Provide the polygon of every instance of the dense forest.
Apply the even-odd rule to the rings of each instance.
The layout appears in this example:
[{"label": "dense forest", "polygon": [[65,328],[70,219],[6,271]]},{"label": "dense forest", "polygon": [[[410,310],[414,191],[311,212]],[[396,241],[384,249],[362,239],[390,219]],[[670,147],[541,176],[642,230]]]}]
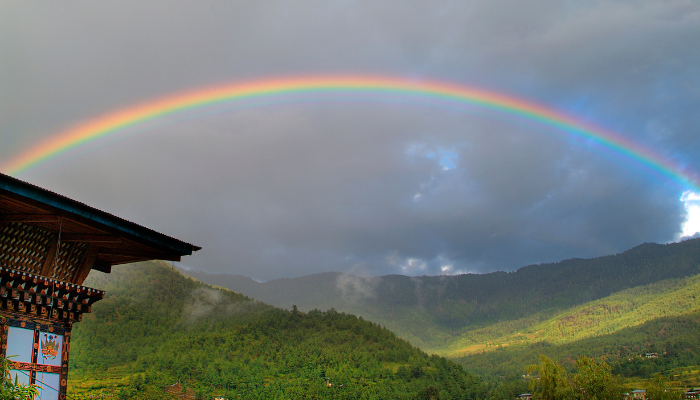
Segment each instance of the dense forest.
[{"label": "dense forest", "polygon": [[681,279],[700,274],[700,238],[664,245],[647,243],[619,254],[589,259],[572,259],[554,263],[526,266],[514,272],[500,272],[451,276],[424,277],[389,276],[365,278],[336,273],[326,273],[291,279],[283,279],[260,283],[241,276],[209,274],[195,271],[183,271],[202,281],[224,286],[270,304],[289,309],[294,303],[304,312],[315,308],[323,310],[332,308],[357,315],[385,326],[425,351],[452,356],[467,336],[482,333],[497,325],[514,331],[546,321],[567,309],[606,297],[620,291],[671,279]]},{"label": "dense forest", "polygon": [[71,346],[70,395],[74,397],[101,394],[129,398],[138,394],[139,398],[163,398],[163,388],[178,382],[201,398],[211,398],[213,394],[246,399],[307,398],[357,399],[416,398],[466,399],[486,397],[489,386],[454,362],[441,357],[428,355],[378,325],[336,310],[301,312],[295,309],[288,311],[269,306],[228,290],[209,286],[185,276],[165,263],[151,262],[113,268],[112,274],[92,274],[86,284],[106,291],[107,297],[95,305],[91,314],[75,327]]},{"label": "dense forest", "polygon": [[[499,376],[514,381],[543,354],[561,362],[565,368],[573,369],[575,360],[582,356],[607,360],[614,372],[624,377],[649,378],[658,373],[668,374],[675,368],[700,364],[700,322],[700,239],[665,245],[645,244],[620,254],[587,260],[568,260],[557,263],[524,267],[515,272],[447,277],[400,277],[360,278],[330,273],[258,284],[243,277],[201,274],[205,280],[216,276],[222,284],[243,285],[253,282],[258,294],[266,298],[266,290],[274,288],[277,303],[288,296],[299,296],[306,307],[336,295],[335,304],[378,321],[428,351],[448,356],[487,381]],[[444,315],[459,315],[461,322],[451,325]],[[653,358],[641,357],[646,353],[657,353]],[[375,308],[368,315],[360,310]]]},{"label": "dense forest", "polygon": [[[299,280],[314,284],[304,289],[312,293],[303,298],[323,298],[334,290],[346,299],[354,297],[355,304],[376,305],[375,314],[393,317],[385,325],[414,323],[413,331],[432,338],[432,343],[449,336],[439,349],[446,358],[423,352],[378,323],[331,308],[306,310],[291,304],[288,309],[277,308],[224,288],[207,285],[160,261],[115,267],[111,274],[92,273],[85,284],[108,292],[74,329],[71,356],[70,395],[77,399],[97,394],[129,398],[164,398],[163,389],[178,382],[177,388],[202,399],[221,394],[227,398],[306,398],[511,399],[528,390],[527,366],[543,362],[542,355],[567,374],[566,382],[577,382],[581,357],[628,382],[667,379],[679,388],[699,382],[682,369],[700,363],[700,259],[698,239],[671,245],[644,245],[615,256],[527,267],[516,272],[448,277],[392,277],[352,279],[340,274],[321,274]],[[435,324],[442,316],[463,313],[468,325],[448,330],[449,323]],[[513,277],[523,280],[523,285],[505,290],[498,289],[505,284],[517,286]],[[289,279],[287,294],[300,289]],[[470,288],[474,281],[484,286],[477,289]],[[333,289],[328,282],[334,276]]]}]

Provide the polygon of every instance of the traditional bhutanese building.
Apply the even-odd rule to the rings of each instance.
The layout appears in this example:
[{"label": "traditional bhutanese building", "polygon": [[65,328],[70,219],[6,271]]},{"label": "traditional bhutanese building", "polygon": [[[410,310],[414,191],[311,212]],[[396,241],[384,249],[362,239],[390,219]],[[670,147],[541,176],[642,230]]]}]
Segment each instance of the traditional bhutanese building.
[{"label": "traditional bhutanese building", "polygon": [[105,292],[81,285],[92,269],[109,274],[113,265],[156,259],[177,261],[200,248],[149,229],[57,194],[0,173],[0,311],[1,355],[10,359],[12,365],[11,376],[26,384],[31,383],[38,386],[42,400],[60,399],[65,400],[69,359],[71,330],[74,323],[81,321],[83,313],[90,313],[93,304],[105,297]]}]

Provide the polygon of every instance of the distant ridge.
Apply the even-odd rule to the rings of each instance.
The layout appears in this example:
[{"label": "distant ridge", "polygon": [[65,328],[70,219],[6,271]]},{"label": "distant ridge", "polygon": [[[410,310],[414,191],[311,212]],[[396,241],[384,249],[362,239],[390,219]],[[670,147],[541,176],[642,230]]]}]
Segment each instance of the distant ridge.
[{"label": "distant ridge", "polygon": [[[300,310],[305,311],[320,307],[312,305],[326,300],[326,296],[332,296],[335,290],[337,278],[343,274],[339,272],[327,272],[310,275],[298,278],[282,278],[261,283],[243,275],[219,274],[212,274],[201,271],[180,269],[183,273],[208,284],[220,286],[246,295],[253,298],[275,306],[290,309],[296,304]],[[322,309],[328,309],[333,306]]]},{"label": "distant ridge", "polygon": [[200,399],[226,398],[233,399],[425,399],[427,393],[439,392],[440,399],[485,398],[484,387],[478,379],[450,360],[426,354],[382,327],[352,315],[333,311],[306,313],[282,310],[219,287],[213,287],[185,276],[164,262],[145,262],[115,267],[111,274],[93,274],[87,280],[89,285],[106,291],[107,295],[73,331],[71,341],[74,351],[71,358],[71,386],[68,393],[70,398],[171,399],[164,391],[175,383]]},{"label": "distant ridge", "polygon": [[189,270],[182,272],[204,282],[223,286],[269,304],[289,309],[294,305],[305,311],[313,309],[326,310],[330,308],[359,315],[386,326],[414,344],[426,350],[444,353],[447,343],[471,330],[506,321],[520,321],[534,318],[530,323],[540,322],[559,311],[605,297],[622,290],[674,278],[686,278],[700,273],[700,239],[692,239],[677,243],[665,244],[645,243],[618,254],[588,259],[571,259],[558,262],[526,266],[514,272],[496,272],[485,274],[410,277],[398,275],[366,278],[335,272],[330,272],[289,279],[281,279],[260,283],[246,277]]}]

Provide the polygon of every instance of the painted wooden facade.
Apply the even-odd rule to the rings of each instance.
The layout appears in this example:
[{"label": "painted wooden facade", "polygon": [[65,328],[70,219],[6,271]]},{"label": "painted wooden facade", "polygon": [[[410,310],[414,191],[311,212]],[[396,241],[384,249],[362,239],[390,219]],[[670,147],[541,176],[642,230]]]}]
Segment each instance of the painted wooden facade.
[{"label": "painted wooden facade", "polygon": [[71,331],[73,324],[82,320],[82,314],[90,312],[93,304],[106,296],[103,291],[81,286],[92,269],[109,274],[113,265],[156,259],[179,261],[181,256],[189,255],[200,248],[159,233],[6,175],[0,174],[0,355],[8,357],[12,364],[11,375],[21,382],[37,384],[42,400],[65,400],[69,360]]}]

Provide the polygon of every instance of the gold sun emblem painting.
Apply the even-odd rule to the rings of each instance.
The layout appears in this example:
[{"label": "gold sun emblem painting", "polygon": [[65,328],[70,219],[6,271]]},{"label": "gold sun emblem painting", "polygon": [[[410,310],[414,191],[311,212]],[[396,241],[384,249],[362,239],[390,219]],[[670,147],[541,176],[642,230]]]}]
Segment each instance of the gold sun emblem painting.
[{"label": "gold sun emblem painting", "polygon": [[55,359],[58,354],[59,349],[59,345],[56,340],[58,336],[48,334],[44,334],[44,338],[41,342],[41,351],[43,358],[48,359]]}]

